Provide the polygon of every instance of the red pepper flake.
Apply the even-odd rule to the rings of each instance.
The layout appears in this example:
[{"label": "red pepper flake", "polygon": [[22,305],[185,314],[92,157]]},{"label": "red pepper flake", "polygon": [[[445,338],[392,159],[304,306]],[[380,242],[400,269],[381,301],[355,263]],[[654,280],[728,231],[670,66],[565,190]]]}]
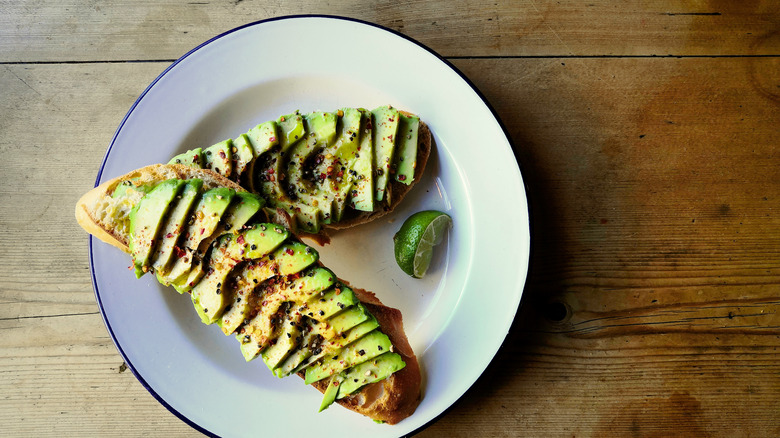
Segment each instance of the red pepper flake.
[{"label": "red pepper flake", "polygon": [[236,240],[237,243],[240,244],[244,244],[245,241],[244,236],[242,233]]},{"label": "red pepper flake", "polygon": [[274,136],[270,137],[269,136],[269,140],[270,142],[274,142],[276,141],[276,137]]},{"label": "red pepper flake", "polygon": [[173,237],[173,234],[171,233],[167,233],[165,237],[169,239]]},{"label": "red pepper flake", "polygon": [[200,231],[201,236],[203,233],[204,235],[205,229],[205,228],[201,228]]},{"label": "red pepper flake", "polygon": [[183,258],[186,254],[186,253],[183,249],[178,246],[174,246],[173,250],[174,250],[175,255],[179,258]]},{"label": "red pepper flake", "polygon": [[398,178],[399,181],[405,181],[406,179],[406,175],[399,175]]},{"label": "red pepper flake", "polygon": [[287,248],[285,252],[289,255],[291,256],[294,255],[295,252],[294,251],[292,248]]},{"label": "red pepper flake", "polygon": [[224,151],[219,151],[219,154],[220,158],[225,159],[226,159],[226,155]]}]

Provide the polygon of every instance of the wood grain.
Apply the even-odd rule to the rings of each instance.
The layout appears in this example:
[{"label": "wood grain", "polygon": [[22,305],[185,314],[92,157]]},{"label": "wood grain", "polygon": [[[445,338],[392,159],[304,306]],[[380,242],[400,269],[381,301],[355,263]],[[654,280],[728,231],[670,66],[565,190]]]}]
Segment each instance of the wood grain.
[{"label": "wood grain", "polygon": [[172,60],[213,35],[249,21],[287,13],[324,12],[372,20],[416,38],[445,55],[477,85],[507,127],[531,197],[533,236],[532,268],[519,315],[496,359],[469,392],[444,416],[418,435],[426,437],[519,436],[665,436],[749,437],[780,436],[780,147],[780,47],[778,9],[775,2],[593,2],[477,2],[376,4],[334,1],[325,6],[315,2],[37,2],[0,3],[0,331],[0,418],[5,436],[200,436],[158,403],[122,365],[98,312],[91,286],[85,237],[72,218],[74,201],[94,183],[95,174],[117,125],[138,95]]},{"label": "wood grain", "polygon": [[737,2],[718,0],[683,2],[656,1],[592,2],[542,0],[485,2],[470,0],[460,0],[445,2],[362,2],[351,0],[338,0],[326,2],[240,1],[171,1],[61,2],[57,0],[0,3],[0,62],[66,62],[176,59],[194,47],[216,35],[247,23],[284,15],[301,14],[331,14],[367,20],[416,38],[444,56],[657,56],[780,55],[777,27],[780,11],[774,1]]}]

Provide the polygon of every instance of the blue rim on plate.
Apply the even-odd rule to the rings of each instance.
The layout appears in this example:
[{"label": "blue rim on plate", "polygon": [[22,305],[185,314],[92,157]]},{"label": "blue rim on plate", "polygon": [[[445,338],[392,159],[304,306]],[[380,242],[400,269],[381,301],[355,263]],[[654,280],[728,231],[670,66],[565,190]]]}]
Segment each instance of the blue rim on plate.
[{"label": "blue rim on plate", "polygon": [[[512,142],[503,123],[485,97],[468,78],[447,60],[428,47],[409,37],[396,31],[377,24],[353,18],[328,15],[306,14],[275,17],[250,23],[233,29],[212,38],[194,48],[171,64],[147,86],[133,104],[119,125],[106,152],[96,177],[95,186],[99,185],[107,162],[118,137],[128,119],[141,101],[154,86],[173,68],[194,53],[208,45],[226,36],[243,29],[271,22],[303,18],[319,18],[348,21],[373,27],[395,35],[415,44],[435,57],[459,76],[473,91],[479,97],[495,119],[511,148]],[[98,286],[94,265],[93,239],[90,235],[89,242],[89,257],[92,281],[96,299],[102,318],[117,349],[128,367],[137,379],[155,399],[180,419],[203,434],[210,436],[218,436],[174,408],[148,384],[146,380],[134,365],[120,344],[107,316]],[[407,434],[414,435],[435,422],[449,411],[453,404],[421,426]],[[485,368],[492,362],[498,349],[496,349]],[[499,344],[499,348],[508,333],[509,328]],[[526,208],[531,209],[526,197]],[[523,187],[525,187],[525,181],[520,177]],[[528,265],[521,268],[527,272]],[[516,317],[518,308],[513,312]],[[476,382],[469,383],[469,388]],[[530,256],[526,259],[530,261]],[[527,283],[527,274],[525,279]]]}]

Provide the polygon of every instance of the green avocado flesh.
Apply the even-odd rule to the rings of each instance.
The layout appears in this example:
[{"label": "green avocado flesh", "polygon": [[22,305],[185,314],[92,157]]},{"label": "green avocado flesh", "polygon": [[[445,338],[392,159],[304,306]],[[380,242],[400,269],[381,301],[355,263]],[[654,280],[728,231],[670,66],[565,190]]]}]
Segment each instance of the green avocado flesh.
[{"label": "green avocado flesh", "polygon": [[296,112],[259,124],[232,140],[228,139],[203,149],[194,149],[175,156],[168,162],[210,169],[245,186],[262,197],[268,207],[282,210],[293,219],[297,228],[308,233],[318,233],[323,225],[334,224],[359,212],[371,212],[392,203],[392,192],[387,188],[392,180],[408,185],[414,182],[419,136],[420,119],[415,116],[407,116],[390,106],[382,106],[370,111],[360,108],[343,108],[333,112],[317,111],[303,114]]},{"label": "green avocado flesh", "polygon": [[149,270],[151,257],[164,219],[167,212],[183,183],[181,180],[172,179],[158,185],[142,198],[129,214],[130,224],[130,230],[129,249],[133,259],[135,275],[139,278]]},{"label": "green avocado flesh", "polygon": [[[171,179],[152,186],[136,187],[132,181],[121,182],[111,196],[135,202],[130,214],[131,232],[129,246],[137,276],[153,270],[160,282],[172,285],[181,293],[189,293],[194,307],[202,322],[219,326],[223,333],[238,339],[241,353],[247,361],[260,357],[275,376],[284,377],[301,372],[308,384],[328,378],[328,385],[320,409],[324,409],[337,400],[354,393],[367,384],[384,379],[404,367],[403,359],[392,352],[392,345],[377,321],[358,299],[354,291],[318,262],[319,256],[316,250],[302,243],[284,227],[258,219],[266,202],[259,196],[226,188],[203,189],[204,181]],[[355,129],[356,123],[317,131],[317,144],[334,136],[342,139],[335,151],[351,147],[345,131]],[[331,128],[336,113],[322,117]]]},{"label": "green avocado flesh", "polygon": [[166,272],[157,272],[157,279],[164,284],[173,284],[180,293],[188,291],[200,277],[202,273],[201,260],[205,253],[212,238],[220,223],[223,215],[235,194],[234,190],[227,188],[216,188],[204,192],[201,196],[187,222],[188,225],[174,250],[181,255],[174,260],[170,269]]}]

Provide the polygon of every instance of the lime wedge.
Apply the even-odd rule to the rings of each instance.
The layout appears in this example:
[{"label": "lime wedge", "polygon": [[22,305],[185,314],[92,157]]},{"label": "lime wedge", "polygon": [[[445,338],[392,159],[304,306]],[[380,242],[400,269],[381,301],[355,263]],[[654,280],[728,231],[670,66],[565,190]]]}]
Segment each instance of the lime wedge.
[{"label": "lime wedge", "polygon": [[433,210],[417,212],[408,218],[393,238],[395,257],[399,267],[406,273],[415,278],[422,278],[429,268],[434,246],[440,244],[447,229],[453,224],[450,216],[442,212]]}]

